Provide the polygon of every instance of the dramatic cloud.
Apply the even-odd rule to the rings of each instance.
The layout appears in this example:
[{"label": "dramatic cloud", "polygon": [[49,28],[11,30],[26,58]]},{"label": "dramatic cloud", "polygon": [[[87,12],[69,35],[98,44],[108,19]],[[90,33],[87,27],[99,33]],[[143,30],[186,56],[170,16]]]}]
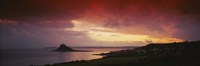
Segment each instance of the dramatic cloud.
[{"label": "dramatic cloud", "polygon": [[144,45],[148,43],[155,42],[177,42],[187,40],[200,40],[200,21],[200,7],[199,0],[19,0],[15,1],[11,0],[0,0],[0,25],[1,29],[0,38],[2,48],[15,48],[34,47],[55,46],[60,43],[67,43],[71,46],[139,46]]}]

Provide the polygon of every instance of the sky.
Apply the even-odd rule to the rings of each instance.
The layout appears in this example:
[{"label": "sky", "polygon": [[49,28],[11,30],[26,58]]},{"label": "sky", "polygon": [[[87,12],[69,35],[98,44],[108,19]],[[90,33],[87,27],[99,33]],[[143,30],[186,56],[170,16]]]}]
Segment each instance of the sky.
[{"label": "sky", "polygon": [[69,46],[143,46],[149,43],[164,43],[188,41],[194,41],[200,39],[200,7],[199,0],[1,0],[0,3],[0,48],[31,48],[48,47],[57,46],[62,43],[64,43]]}]

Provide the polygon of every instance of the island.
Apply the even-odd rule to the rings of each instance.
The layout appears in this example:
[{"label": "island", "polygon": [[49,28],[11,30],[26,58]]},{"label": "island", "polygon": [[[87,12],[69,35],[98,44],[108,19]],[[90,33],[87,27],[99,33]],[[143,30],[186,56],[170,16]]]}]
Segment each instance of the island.
[{"label": "island", "polygon": [[60,45],[57,49],[53,50],[53,52],[91,52],[91,50],[77,50],[70,48],[72,47],[67,46],[63,43],[61,44]]},{"label": "island", "polygon": [[56,49],[52,51],[59,52],[67,52],[74,51],[78,51],[71,48],[72,47],[67,46],[63,43]]}]

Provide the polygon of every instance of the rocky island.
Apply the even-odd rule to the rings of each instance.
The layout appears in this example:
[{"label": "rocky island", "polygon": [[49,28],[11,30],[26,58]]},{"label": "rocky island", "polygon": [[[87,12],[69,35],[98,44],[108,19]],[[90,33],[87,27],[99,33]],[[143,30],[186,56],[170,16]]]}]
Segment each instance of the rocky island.
[{"label": "rocky island", "polygon": [[59,52],[64,52],[77,51],[71,48],[72,47],[67,46],[63,43],[56,49],[52,51]]},{"label": "rocky island", "polygon": [[70,48],[72,47],[67,46],[63,43],[61,44],[60,45],[57,49],[53,50],[53,52],[90,52],[90,50],[77,50]]}]

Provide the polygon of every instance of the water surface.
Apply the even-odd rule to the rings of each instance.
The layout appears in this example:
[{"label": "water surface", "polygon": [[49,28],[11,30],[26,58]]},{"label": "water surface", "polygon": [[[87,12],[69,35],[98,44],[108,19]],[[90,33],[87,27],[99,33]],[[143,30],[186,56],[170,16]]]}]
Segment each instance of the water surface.
[{"label": "water surface", "polygon": [[26,66],[35,64],[39,65],[50,64],[56,63],[67,62],[75,60],[88,60],[102,58],[102,56],[96,55],[93,54],[98,54],[104,52],[115,51],[125,49],[131,49],[129,48],[75,48],[73,49],[84,50],[91,50],[94,52],[49,52],[52,50],[48,49],[27,49],[15,50],[17,49],[13,50],[2,50],[0,53],[1,53],[0,58],[1,56],[0,66]]}]

